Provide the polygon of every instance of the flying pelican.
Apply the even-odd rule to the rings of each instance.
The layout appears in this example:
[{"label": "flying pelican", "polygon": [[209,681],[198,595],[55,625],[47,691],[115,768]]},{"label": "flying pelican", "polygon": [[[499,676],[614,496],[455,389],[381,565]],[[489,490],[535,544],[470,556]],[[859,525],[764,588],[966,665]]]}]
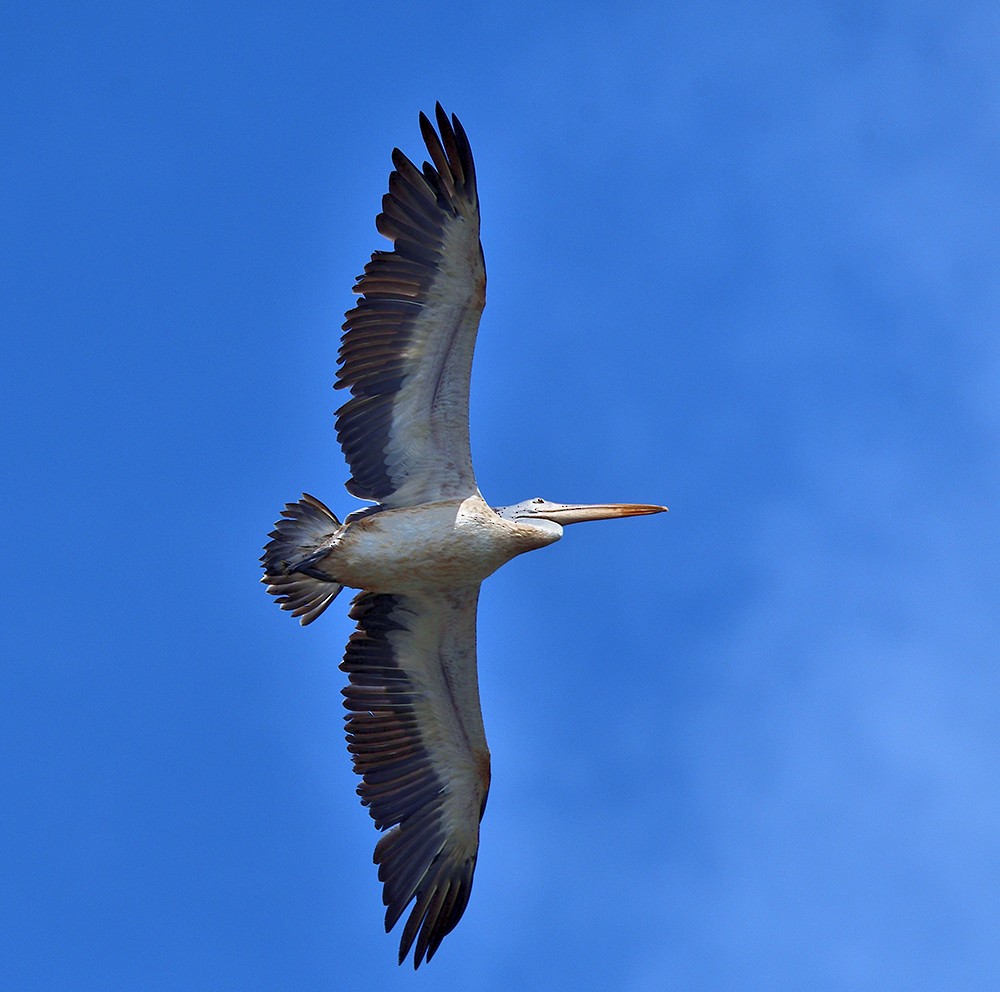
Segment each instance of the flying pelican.
[{"label": "flying pelican", "polygon": [[349,388],[351,398],[336,412],[337,435],[352,474],[345,487],[353,496],[376,503],[351,513],[342,524],[322,502],[309,494],[285,506],[261,558],[267,591],[304,626],[320,616],[345,585],[358,590],[349,614],[357,623],[340,666],[350,679],[343,691],[348,749],[361,782],[357,790],[382,834],[374,850],[389,932],[415,899],[401,935],[400,964],[414,944],[414,968],[430,958],[463,915],[470,896],[490,778],[490,762],[479,701],[476,658],[476,611],[481,582],[513,557],[559,540],[566,524],[655,513],[667,508],[644,504],[559,504],[536,498],[494,509],[481,496],[473,471],[469,435],[469,396],[472,356],[486,288],[475,171],[469,141],[460,122],[436,104],[437,130],[423,113],[419,124],[431,161],[420,170],[397,148],[376,228],[395,245],[392,251],[375,251],[353,289],[361,298],[346,315],[335,388]]}]

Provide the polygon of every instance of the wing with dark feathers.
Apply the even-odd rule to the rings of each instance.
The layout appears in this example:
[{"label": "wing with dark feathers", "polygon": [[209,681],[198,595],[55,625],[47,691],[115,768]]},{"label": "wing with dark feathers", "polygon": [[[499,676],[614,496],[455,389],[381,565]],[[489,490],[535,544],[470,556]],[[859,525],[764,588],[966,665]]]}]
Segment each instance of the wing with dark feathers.
[{"label": "wing with dark feathers", "polygon": [[479,211],[474,164],[467,136],[456,116],[448,117],[438,103],[436,110],[437,131],[423,113],[419,125],[431,159],[420,171],[398,148],[393,151],[389,188],[376,221],[377,230],[394,243],[393,251],[375,251],[353,290],[362,298],[346,315],[335,388],[350,388],[351,398],[337,411],[336,430],[352,475],[346,487],[353,495],[397,507],[478,493],[471,458],[468,421],[471,366],[477,328],[485,302],[485,269],[479,237]]},{"label": "wing with dark feathers", "polygon": [[401,964],[414,944],[414,967],[429,959],[463,915],[470,896],[478,849],[480,824],[489,788],[489,759],[479,703],[475,648],[475,625],[478,590],[477,586],[440,595],[425,597],[362,593],[354,601],[350,615],[359,626],[348,642],[342,669],[350,675],[345,695],[347,741],[356,772],[363,777],[357,790],[379,829],[387,831],[376,844],[374,859],[383,888],[386,932],[392,929],[412,901],[416,900],[402,931],[399,958]]}]

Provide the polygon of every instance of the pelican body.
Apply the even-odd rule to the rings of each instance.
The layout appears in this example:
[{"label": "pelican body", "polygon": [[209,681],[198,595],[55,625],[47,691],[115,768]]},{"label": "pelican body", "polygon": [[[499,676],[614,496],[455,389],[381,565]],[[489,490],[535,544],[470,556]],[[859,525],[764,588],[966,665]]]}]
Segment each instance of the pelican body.
[{"label": "pelican body", "polygon": [[472,152],[461,124],[436,105],[436,127],[421,113],[419,126],[431,160],[419,169],[397,149],[377,229],[393,242],[393,251],[376,251],[353,287],[361,299],[346,315],[335,388],[349,388],[350,398],[337,412],[337,434],[353,476],[345,485],[351,494],[374,504],[352,512],[343,523],[319,500],[307,494],[284,508],[262,556],[266,590],[304,626],[319,617],[345,586],[359,590],[349,614],[358,623],[343,657],[347,743],[360,782],[358,792],[382,834],[375,849],[389,932],[413,902],[401,936],[399,962],[414,948],[413,967],[430,958],[464,913],[471,890],[490,779],[490,761],[479,701],[476,658],[476,612],[481,582],[515,556],[556,542],[571,523],[661,512],[667,508],[649,504],[557,504],[538,498],[495,509],[484,500],[474,478],[469,441],[469,388],[474,343],[485,298],[486,276],[479,236],[479,209]]},{"label": "pelican body", "polygon": [[404,592],[434,589],[447,589],[480,583],[515,555],[541,545],[531,541],[536,535],[501,517],[476,494],[463,500],[447,500],[410,508],[391,509],[364,517],[346,525],[327,557],[328,569],[346,585],[376,592]]}]

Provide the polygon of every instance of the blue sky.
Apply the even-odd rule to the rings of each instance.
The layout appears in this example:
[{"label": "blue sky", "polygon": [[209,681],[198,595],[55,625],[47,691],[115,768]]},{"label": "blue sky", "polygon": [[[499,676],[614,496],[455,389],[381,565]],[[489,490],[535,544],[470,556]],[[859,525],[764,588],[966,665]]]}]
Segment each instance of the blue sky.
[{"label": "blue sky", "polygon": [[[1,986],[36,990],[504,989],[992,990],[1000,975],[1000,774],[998,770],[1000,242],[1000,18],[993,4],[353,4],[7,4],[0,16],[5,382],[2,392],[7,611],[0,632],[3,760]],[[420,973],[397,968],[370,857],[376,834],[358,801],[342,736],[339,659],[350,629],[344,601],[305,631],[276,610],[257,583],[259,550],[282,502],[310,490],[343,514],[353,507],[332,429],[334,357],[353,278],[380,240],[373,225],[395,145],[421,155],[416,119],[438,99],[463,119],[477,157],[490,292],[474,370],[471,432],[481,488],[496,505],[528,498],[667,502],[672,514],[571,530],[559,545],[515,561],[486,583],[480,609],[481,691],[495,771],[473,899],[464,920]]]}]

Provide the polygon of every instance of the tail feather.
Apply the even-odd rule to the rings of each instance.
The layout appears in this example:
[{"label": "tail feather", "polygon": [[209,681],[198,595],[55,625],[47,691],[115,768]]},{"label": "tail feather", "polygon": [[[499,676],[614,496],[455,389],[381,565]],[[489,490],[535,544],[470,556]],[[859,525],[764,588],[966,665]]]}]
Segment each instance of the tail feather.
[{"label": "tail feather", "polygon": [[286,504],[260,559],[265,573],[261,581],[267,585],[267,592],[275,597],[280,608],[291,612],[303,626],[318,618],[344,587],[317,567],[342,526],[339,520],[321,501],[308,494],[303,494],[302,500]]}]

